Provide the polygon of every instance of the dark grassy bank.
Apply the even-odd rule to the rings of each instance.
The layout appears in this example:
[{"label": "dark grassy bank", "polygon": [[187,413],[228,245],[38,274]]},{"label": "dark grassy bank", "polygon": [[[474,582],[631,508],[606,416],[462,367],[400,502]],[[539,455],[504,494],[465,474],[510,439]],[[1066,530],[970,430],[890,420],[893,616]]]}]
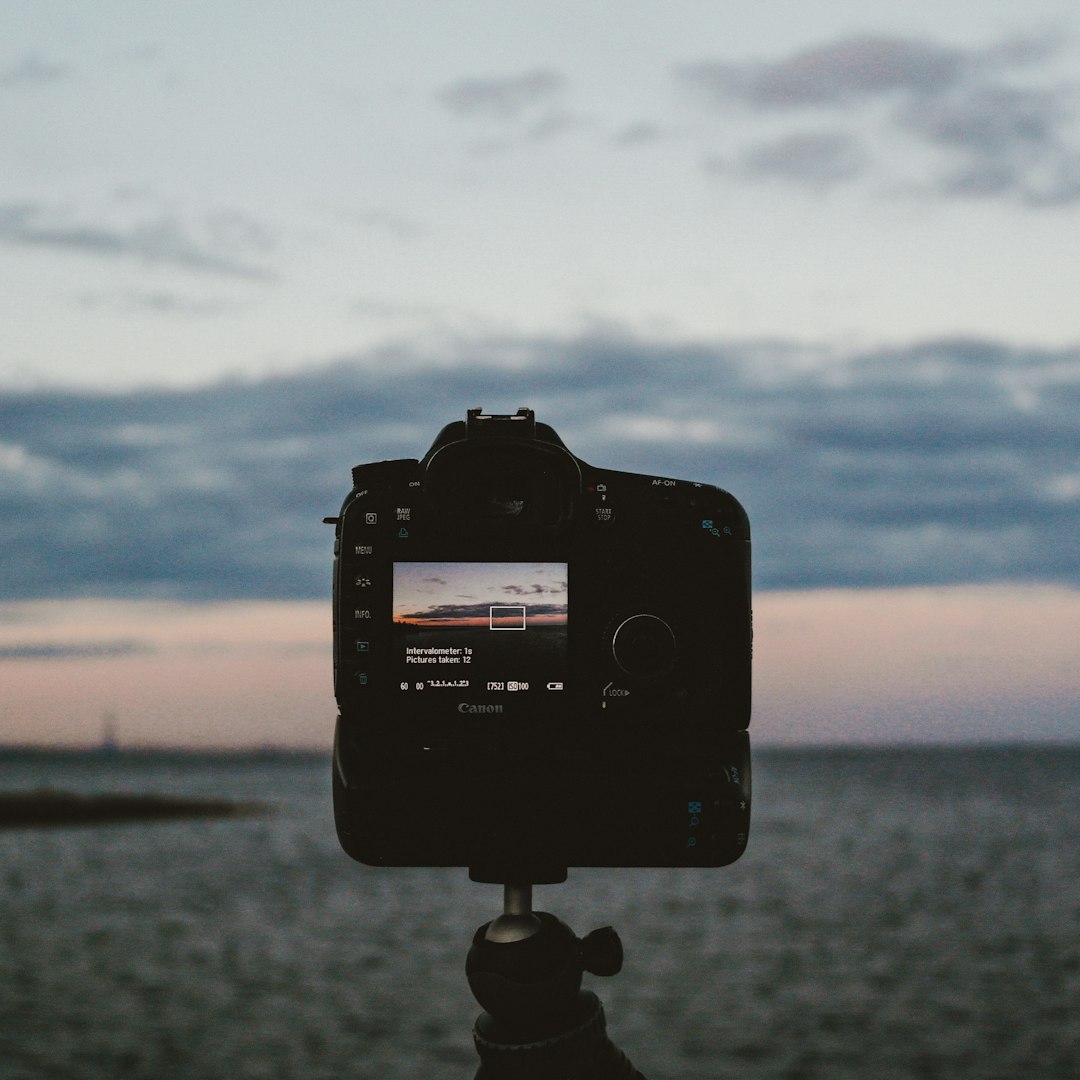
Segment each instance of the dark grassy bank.
[{"label": "dark grassy bank", "polygon": [[195,799],[153,794],[95,794],[89,795],[53,790],[39,790],[28,792],[0,792],[0,828],[16,828],[106,824],[171,819],[244,817],[267,812],[267,807],[261,803],[232,801],[221,799]]}]

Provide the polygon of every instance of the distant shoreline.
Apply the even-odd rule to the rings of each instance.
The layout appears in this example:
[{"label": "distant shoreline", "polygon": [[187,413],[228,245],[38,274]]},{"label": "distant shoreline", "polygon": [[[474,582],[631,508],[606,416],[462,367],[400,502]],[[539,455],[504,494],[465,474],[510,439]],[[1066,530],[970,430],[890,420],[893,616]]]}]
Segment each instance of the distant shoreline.
[{"label": "distant shoreline", "polygon": [[[249,763],[326,763],[332,758],[332,749],[259,747],[82,746],[0,745],[0,763],[35,760],[61,760],[105,762],[214,762],[244,764]],[[754,753],[770,757],[821,755],[849,756],[891,754],[953,754],[1056,751],[1080,752],[1080,736],[1073,738],[1030,740],[1004,740],[940,742],[928,741],[901,741],[894,743],[848,742],[797,742],[769,741],[754,744]]]},{"label": "distant shoreline", "polygon": [[[0,830],[100,825],[192,819],[233,819],[269,813],[272,808],[261,802],[213,798],[193,798],[166,794],[117,792],[83,793],[54,788],[48,782],[31,790],[0,790]],[[47,769],[55,765],[134,766],[138,775],[144,767],[208,765],[263,766],[328,763],[331,752],[270,747],[236,748],[121,747],[112,744],[87,747],[0,745],[0,765],[27,765]]]},{"label": "distant shoreline", "polygon": [[262,762],[325,761],[331,756],[331,749],[256,747],[243,748],[144,746],[59,746],[0,744],[0,761],[47,759],[61,759],[128,762],[141,760],[160,761],[172,759],[185,761]]},{"label": "distant shoreline", "polygon": [[13,828],[71,826],[198,818],[225,818],[246,817],[267,813],[266,804],[218,799],[200,799],[150,794],[84,794],[46,789],[27,792],[0,792],[0,829]]}]

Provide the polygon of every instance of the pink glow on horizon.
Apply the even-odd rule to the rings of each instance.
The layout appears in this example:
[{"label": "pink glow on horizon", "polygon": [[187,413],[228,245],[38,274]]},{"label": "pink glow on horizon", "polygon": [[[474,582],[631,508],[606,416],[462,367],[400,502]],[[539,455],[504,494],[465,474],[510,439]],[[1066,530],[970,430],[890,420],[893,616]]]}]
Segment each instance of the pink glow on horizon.
[{"label": "pink glow on horizon", "polygon": [[1080,740],[1080,592],[1059,587],[956,587],[765,594],[756,601],[754,732],[770,742],[922,742]]},{"label": "pink glow on horizon", "polygon": [[330,602],[185,604],[83,600],[0,606],[0,647],[52,641],[63,644],[131,642],[143,650],[126,655],[84,658],[7,660],[0,663],[0,678],[4,687],[0,718],[0,742],[94,746],[102,737],[103,717],[113,716],[120,745],[209,746],[330,746],[335,710],[332,688]]},{"label": "pink glow on horizon", "polygon": [[[1080,741],[1080,592],[1050,587],[961,587],[955,588],[758,594],[755,600],[755,694],[752,733],[757,744],[1063,740]],[[113,717],[120,745],[227,746],[299,746],[330,749],[335,711],[332,693],[330,603],[236,602],[198,605],[80,600],[0,604],[0,744],[93,745],[101,740],[105,716]],[[52,646],[98,647],[98,655],[21,657],[21,653]]]},{"label": "pink glow on horizon", "polygon": [[[519,624],[523,616],[516,615],[458,618],[431,618],[395,615],[395,622],[420,629],[446,630],[463,629],[489,629],[492,624]],[[534,615],[526,612],[525,619],[527,626],[565,626],[569,623],[566,614],[544,614]]]}]

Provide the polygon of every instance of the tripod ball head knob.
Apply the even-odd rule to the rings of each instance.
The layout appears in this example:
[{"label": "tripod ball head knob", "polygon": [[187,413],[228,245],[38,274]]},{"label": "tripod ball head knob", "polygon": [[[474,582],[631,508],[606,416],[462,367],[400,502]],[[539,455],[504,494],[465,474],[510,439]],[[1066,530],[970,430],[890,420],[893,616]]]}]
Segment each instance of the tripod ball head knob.
[{"label": "tripod ball head knob", "polygon": [[623,948],[619,936],[610,925],[592,931],[581,940],[581,961],[585,970],[595,975],[604,977],[616,975],[621,969],[623,962]]}]

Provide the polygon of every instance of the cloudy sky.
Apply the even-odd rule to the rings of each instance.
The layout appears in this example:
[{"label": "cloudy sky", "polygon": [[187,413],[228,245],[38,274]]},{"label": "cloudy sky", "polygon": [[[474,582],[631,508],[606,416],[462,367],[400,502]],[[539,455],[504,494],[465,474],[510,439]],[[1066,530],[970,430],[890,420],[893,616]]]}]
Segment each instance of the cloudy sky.
[{"label": "cloudy sky", "polygon": [[510,626],[566,624],[568,614],[567,563],[417,563],[395,564],[393,584],[394,623],[409,622],[431,628],[488,627],[494,624],[493,608],[503,609],[503,618]]},{"label": "cloudy sky", "polygon": [[504,412],[528,404],[590,463],[718,483],[741,498],[754,527],[758,742],[1080,739],[1080,439],[1077,239],[1080,235],[1080,16],[1063,0],[923,2],[563,2],[235,3],[41,0],[0,10],[0,740],[92,744],[109,714],[128,743],[327,745],[334,715],[329,672],[329,529],[356,462],[422,453],[438,429],[473,405]]}]

